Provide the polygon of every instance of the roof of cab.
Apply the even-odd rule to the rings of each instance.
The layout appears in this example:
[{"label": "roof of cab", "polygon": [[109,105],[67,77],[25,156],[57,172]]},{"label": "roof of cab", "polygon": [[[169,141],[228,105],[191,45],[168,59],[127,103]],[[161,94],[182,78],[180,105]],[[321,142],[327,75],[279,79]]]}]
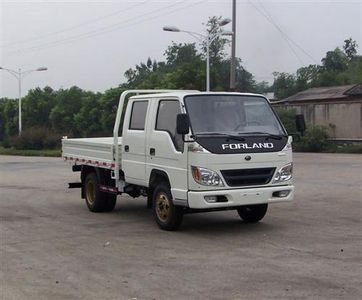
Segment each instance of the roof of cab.
[{"label": "roof of cab", "polygon": [[164,93],[146,94],[131,96],[132,99],[156,98],[175,97],[181,97],[195,95],[223,95],[227,94],[232,95],[253,96],[260,96],[264,98],[265,98],[265,96],[260,94],[249,93],[229,92],[202,92],[195,90],[180,90],[178,91],[166,92]]}]

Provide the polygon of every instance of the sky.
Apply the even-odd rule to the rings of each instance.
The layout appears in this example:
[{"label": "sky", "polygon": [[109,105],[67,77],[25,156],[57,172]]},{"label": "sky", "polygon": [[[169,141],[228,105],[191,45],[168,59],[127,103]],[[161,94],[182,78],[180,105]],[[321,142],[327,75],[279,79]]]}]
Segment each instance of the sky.
[{"label": "sky", "polygon": [[[182,29],[201,33],[205,31],[205,24],[210,16],[232,17],[232,0],[183,0],[95,1],[32,1],[0,0],[0,66],[9,69],[33,70],[39,67],[47,67],[48,71],[31,73],[22,79],[23,95],[31,88],[49,86],[54,89],[67,88],[76,85],[83,89],[102,92],[125,82],[124,72],[150,57],[159,61],[164,59],[163,53],[172,42],[183,43],[196,42],[192,37],[184,33],[175,33],[162,31],[162,26],[173,25]],[[287,1],[261,0],[237,0],[236,35],[236,55],[242,59],[244,67],[255,76],[256,81],[273,81],[273,71],[294,73],[299,67],[311,64],[319,64],[326,52],[342,46],[345,39],[352,37],[360,46],[357,52],[362,53],[362,0],[333,1],[291,0]],[[0,97],[18,97],[18,81],[4,70],[0,70]],[[231,24],[225,26],[225,30],[231,30]],[[228,46],[227,53],[231,52]]]}]

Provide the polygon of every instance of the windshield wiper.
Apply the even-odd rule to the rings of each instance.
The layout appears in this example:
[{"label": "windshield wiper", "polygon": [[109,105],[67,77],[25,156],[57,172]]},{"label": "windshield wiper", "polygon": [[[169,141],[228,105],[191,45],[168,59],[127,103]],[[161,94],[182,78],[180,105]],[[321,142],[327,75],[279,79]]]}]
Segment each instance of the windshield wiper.
[{"label": "windshield wiper", "polygon": [[278,140],[281,140],[283,136],[279,135],[272,134],[265,132],[241,132],[238,134],[243,135],[258,135],[265,136],[267,139],[270,138]]},{"label": "windshield wiper", "polygon": [[245,141],[245,138],[238,136],[227,134],[215,132],[208,132],[206,133],[199,133],[195,135],[196,137],[201,136],[205,137],[206,136],[212,137],[213,136],[219,136],[226,137],[227,142],[229,140]]}]

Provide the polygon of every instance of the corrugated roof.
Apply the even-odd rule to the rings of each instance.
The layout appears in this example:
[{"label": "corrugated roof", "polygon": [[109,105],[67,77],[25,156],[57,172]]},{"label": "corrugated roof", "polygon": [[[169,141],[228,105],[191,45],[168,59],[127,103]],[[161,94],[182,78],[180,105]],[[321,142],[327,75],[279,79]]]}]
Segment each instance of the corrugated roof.
[{"label": "corrugated roof", "polygon": [[362,84],[347,85],[339,86],[325,87],[311,88],[301,92],[279,101],[277,101],[278,103],[285,102],[292,102],[320,100],[339,99],[348,98],[349,95],[362,95]]}]

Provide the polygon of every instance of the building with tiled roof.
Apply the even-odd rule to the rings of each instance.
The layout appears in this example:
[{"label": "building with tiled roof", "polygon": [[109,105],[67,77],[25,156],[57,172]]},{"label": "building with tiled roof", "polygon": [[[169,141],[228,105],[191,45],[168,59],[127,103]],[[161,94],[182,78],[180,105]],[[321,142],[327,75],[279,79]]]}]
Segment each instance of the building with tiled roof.
[{"label": "building with tiled roof", "polygon": [[341,140],[351,140],[362,141],[362,84],[326,87],[311,88],[291,96],[282,100],[273,102],[273,106],[278,107],[293,108],[298,113],[304,115],[307,123],[315,125],[322,125],[328,128],[329,135],[332,139]]}]

